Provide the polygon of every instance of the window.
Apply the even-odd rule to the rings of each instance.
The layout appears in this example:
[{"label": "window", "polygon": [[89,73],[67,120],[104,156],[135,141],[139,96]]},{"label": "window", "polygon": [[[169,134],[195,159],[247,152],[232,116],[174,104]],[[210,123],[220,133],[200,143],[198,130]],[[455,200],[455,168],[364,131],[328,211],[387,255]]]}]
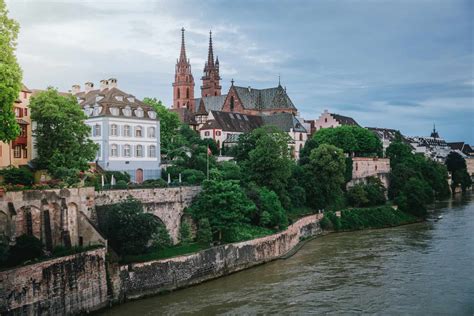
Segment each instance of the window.
[{"label": "window", "polygon": [[110,111],[113,116],[118,116],[119,114],[119,108],[114,107],[109,109],[111,110]]},{"label": "window", "polygon": [[20,136],[22,137],[26,137],[27,135],[27,126],[23,125],[22,124],[21,129]]},{"label": "window", "polygon": [[206,136],[210,136],[210,132],[209,131],[205,131],[204,135]]},{"label": "window", "polygon": [[23,150],[23,158],[27,158],[28,156],[28,152],[26,147],[24,147]]},{"label": "window", "polygon": [[128,137],[132,136],[131,135],[131,130],[129,125],[125,125],[124,127],[124,131],[123,136]]},{"label": "window", "polygon": [[149,151],[148,156],[150,157],[154,157],[152,158],[156,157],[156,146],[152,145],[150,146],[149,147]]},{"label": "window", "polygon": [[135,149],[135,151],[136,157],[143,157],[143,146],[141,145],[137,145]]},{"label": "window", "polygon": [[379,166],[375,165],[375,171],[377,171],[378,167]]},{"label": "window", "polygon": [[325,118],[325,123],[327,123],[327,118]]},{"label": "window", "polygon": [[118,136],[118,128],[116,124],[112,124],[111,127],[111,136]]},{"label": "window", "polygon": [[216,136],[221,136],[221,131],[216,131]]},{"label": "window", "polygon": [[302,141],[303,141],[303,133],[300,133],[299,136],[299,140]]},{"label": "window", "polygon": [[156,119],[156,112],[154,111],[148,111],[148,117],[152,119]]},{"label": "window", "polygon": [[217,96],[217,90],[215,93],[215,96]]},{"label": "window", "polygon": [[24,110],[24,116],[28,116],[28,110],[26,107]]},{"label": "window", "polygon": [[131,106],[126,106],[122,111],[124,115],[128,117],[131,116],[132,112],[131,108],[129,107]]},{"label": "window", "polygon": [[111,147],[111,156],[114,157],[118,157],[118,145],[114,144],[112,144]]},{"label": "window", "polygon": [[21,158],[22,150],[21,146],[20,145],[16,145],[14,148],[14,158]]},{"label": "window", "polygon": [[180,96],[180,90],[178,87],[177,92],[177,97],[179,100]]},{"label": "window", "polygon": [[233,112],[234,110],[234,96],[231,96],[230,103],[230,111]]},{"label": "window", "polygon": [[96,136],[101,136],[101,126],[98,124],[97,123],[94,127],[93,135]]},{"label": "window", "polygon": [[142,108],[139,108],[135,110],[135,114],[136,116],[141,118],[142,117],[144,116],[144,112]]},{"label": "window", "polygon": [[153,127],[149,127],[148,132],[148,137],[150,138],[154,138],[156,137],[155,132],[155,128]]},{"label": "window", "polygon": [[135,129],[135,137],[142,137],[142,128],[141,126],[137,126]]},{"label": "window", "polygon": [[186,90],[186,97],[188,100],[190,96],[189,91],[189,86]]},{"label": "window", "polygon": [[356,163],[356,171],[358,171],[358,163]]},{"label": "window", "polygon": [[17,107],[14,108],[15,116],[17,117],[21,117],[21,109]]},{"label": "window", "polygon": [[123,150],[123,156],[126,157],[130,157],[131,155],[131,149],[130,145],[124,145]]}]

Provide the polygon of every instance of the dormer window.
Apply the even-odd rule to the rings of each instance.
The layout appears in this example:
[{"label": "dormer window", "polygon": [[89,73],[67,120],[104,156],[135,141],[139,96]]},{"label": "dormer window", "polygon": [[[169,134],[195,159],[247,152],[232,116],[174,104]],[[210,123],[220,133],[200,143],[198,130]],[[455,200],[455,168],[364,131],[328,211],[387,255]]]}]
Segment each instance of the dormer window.
[{"label": "dormer window", "polygon": [[123,96],[115,96],[115,99],[118,101],[123,101]]},{"label": "dormer window", "polygon": [[135,114],[136,116],[141,118],[142,117],[144,116],[144,112],[142,108],[139,108],[135,110]]},{"label": "dormer window", "polygon": [[110,111],[113,116],[118,116],[120,113],[119,108],[113,107],[109,109],[111,110]]},{"label": "dormer window", "polygon": [[148,111],[148,115],[150,119],[156,119],[157,115],[155,111]]},{"label": "dormer window", "polygon": [[93,109],[93,115],[96,116],[100,115],[100,114],[102,111],[102,107],[100,106],[95,106]]},{"label": "dormer window", "polygon": [[125,116],[131,116],[132,112],[131,108],[129,107],[131,106],[126,106],[122,111]]},{"label": "dormer window", "polygon": [[98,102],[103,99],[103,96],[97,95],[96,98],[96,102]]},{"label": "dormer window", "polygon": [[135,99],[134,97],[128,97],[127,100],[132,103],[134,103]]},{"label": "dormer window", "polygon": [[86,116],[91,116],[93,111],[93,110],[90,106],[86,106],[85,108],[84,106],[84,112]]}]

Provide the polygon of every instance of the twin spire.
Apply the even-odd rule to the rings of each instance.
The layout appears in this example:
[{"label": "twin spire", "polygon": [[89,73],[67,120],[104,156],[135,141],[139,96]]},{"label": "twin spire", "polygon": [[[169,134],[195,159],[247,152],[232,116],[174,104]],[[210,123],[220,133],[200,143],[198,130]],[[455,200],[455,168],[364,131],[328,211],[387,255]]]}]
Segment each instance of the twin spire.
[{"label": "twin spire", "polygon": [[[214,63],[214,59],[213,50],[212,35],[212,31],[210,31],[209,34],[209,43],[208,56],[208,60],[206,66],[209,67],[214,67],[215,65],[219,65],[219,61],[217,57]],[[185,31],[184,26],[181,30],[182,34],[181,43],[181,48],[179,61],[182,62],[187,62],[184,33]]]}]

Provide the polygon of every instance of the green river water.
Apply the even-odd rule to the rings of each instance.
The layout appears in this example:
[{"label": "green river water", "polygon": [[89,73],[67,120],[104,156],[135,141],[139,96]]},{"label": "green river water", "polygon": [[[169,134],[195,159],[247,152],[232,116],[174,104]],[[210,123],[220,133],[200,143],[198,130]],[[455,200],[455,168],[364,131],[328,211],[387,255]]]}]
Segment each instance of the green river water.
[{"label": "green river water", "polygon": [[126,303],[102,312],[103,315],[243,315],[266,314],[295,315],[320,314],[437,315],[474,315],[474,195],[470,194],[437,204],[431,217],[444,216],[440,221],[431,220],[422,223],[387,229],[362,231],[327,235],[309,242],[291,258],[272,262],[169,294]]}]

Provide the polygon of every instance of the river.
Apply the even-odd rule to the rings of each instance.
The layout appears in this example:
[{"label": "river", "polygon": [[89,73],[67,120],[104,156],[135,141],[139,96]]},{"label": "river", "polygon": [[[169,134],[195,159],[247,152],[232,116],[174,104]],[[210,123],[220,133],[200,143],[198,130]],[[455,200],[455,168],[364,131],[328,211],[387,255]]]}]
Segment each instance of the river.
[{"label": "river", "polygon": [[131,302],[104,311],[102,315],[171,315],[182,314],[205,315],[280,314],[284,315],[325,314],[443,315],[474,315],[474,194],[436,203],[432,217],[443,215],[440,221],[431,220],[422,223],[387,229],[362,231],[327,235],[311,241],[289,259],[279,260],[172,293]]}]

